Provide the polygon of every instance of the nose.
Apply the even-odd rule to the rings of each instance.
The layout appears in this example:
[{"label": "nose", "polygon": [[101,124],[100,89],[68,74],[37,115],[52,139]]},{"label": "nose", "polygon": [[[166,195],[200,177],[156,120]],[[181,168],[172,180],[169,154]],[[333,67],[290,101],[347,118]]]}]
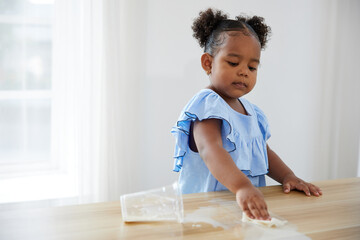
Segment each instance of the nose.
[{"label": "nose", "polygon": [[244,64],[238,66],[240,67],[238,68],[237,71],[238,76],[242,76],[247,77],[249,72],[248,66]]}]

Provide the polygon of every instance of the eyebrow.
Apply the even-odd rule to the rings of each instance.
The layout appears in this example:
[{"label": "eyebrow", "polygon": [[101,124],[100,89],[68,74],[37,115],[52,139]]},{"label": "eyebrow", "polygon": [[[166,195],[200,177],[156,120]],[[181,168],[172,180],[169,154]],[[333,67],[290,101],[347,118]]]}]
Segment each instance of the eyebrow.
[{"label": "eyebrow", "polygon": [[[241,58],[243,56],[234,53],[230,53],[226,56],[235,57]],[[253,62],[255,62],[260,63],[259,59],[253,58],[249,59]]]}]

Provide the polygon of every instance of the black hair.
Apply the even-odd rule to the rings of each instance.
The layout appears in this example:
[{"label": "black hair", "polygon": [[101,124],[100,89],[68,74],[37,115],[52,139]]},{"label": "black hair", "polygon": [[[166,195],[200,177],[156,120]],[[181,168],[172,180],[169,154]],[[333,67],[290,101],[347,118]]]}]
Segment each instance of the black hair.
[{"label": "black hair", "polygon": [[210,8],[205,11],[201,11],[198,18],[195,19],[192,27],[193,31],[193,35],[198,41],[201,47],[204,48],[204,52],[206,52],[212,55],[215,55],[218,48],[224,41],[224,32],[231,31],[239,31],[248,36],[252,35],[258,39],[262,49],[264,49],[272,29],[264,23],[264,18],[257,16],[249,17],[240,15],[236,17],[236,20],[228,19],[228,15],[223,13],[222,11],[216,10]]}]

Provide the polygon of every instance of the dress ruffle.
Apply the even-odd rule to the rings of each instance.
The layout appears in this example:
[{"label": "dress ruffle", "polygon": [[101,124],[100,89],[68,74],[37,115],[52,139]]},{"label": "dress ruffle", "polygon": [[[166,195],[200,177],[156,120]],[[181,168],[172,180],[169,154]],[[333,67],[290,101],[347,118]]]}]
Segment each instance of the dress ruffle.
[{"label": "dress ruffle", "polygon": [[172,128],[171,132],[176,140],[175,150],[174,157],[175,158],[173,171],[178,172],[180,171],[183,164],[183,159],[185,155],[188,150],[190,127],[192,122],[205,120],[206,119],[217,119],[222,120],[222,130],[223,142],[224,148],[229,152],[233,152],[236,148],[233,133],[231,125],[228,120],[229,116],[224,116],[223,111],[219,111],[219,108],[227,107],[224,104],[224,100],[218,95],[211,92],[206,94],[197,95],[187,104],[183,110],[181,115],[178,120],[176,126]]}]

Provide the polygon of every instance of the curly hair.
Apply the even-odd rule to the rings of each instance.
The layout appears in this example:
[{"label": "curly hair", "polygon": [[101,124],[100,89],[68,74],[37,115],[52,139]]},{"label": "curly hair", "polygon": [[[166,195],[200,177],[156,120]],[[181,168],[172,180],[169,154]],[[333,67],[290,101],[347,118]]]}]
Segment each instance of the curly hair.
[{"label": "curly hair", "polygon": [[193,35],[198,41],[201,47],[204,48],[204,52],[206,52],[212,55],[216,54],[218,47],[223,44],[225,37],[223,33],[229,31],[240,31],[246,36],[252,35],[258,39],[262,49],[264,49],[272,29],[264,23],[264,18],[257,16],[249,17],[240,15],[236,17],[236,20],[228,19],[228,15],[218,10],[214,10],[210,8],[205,11],[201,11],[198,18],[195,19],[192,26]]}]

